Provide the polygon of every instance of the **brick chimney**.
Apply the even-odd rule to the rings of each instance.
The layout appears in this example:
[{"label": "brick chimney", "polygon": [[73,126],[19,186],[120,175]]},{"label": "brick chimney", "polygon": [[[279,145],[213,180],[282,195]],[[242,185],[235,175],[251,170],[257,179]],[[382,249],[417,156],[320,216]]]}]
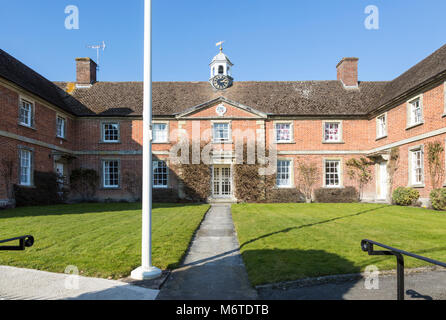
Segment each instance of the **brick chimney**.
[{"label": "brick chimney", "polygon": [[97,69],[97,65],[92,59],[88,58],[76,58],[76,81],[77,85],[90,85],[95,83],[97,79],[97,74],[96,76]]},{"label": "brick chimney", "polygon": [[342,82],[345,87],[358,87],[358,58],[348,57],[349,58],[344,58],[338,63],[337,68],[337,80]]}]

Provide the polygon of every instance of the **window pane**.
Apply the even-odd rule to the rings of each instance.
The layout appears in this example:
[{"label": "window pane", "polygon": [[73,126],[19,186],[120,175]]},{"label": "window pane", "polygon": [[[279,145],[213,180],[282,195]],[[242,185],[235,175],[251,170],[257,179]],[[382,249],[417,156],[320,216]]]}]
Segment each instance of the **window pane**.
[{"label": "window pane", "polygon": [[340,162],[338,161],[326,161],[325,164],[325,182],[326,186],[331,187],[335,187],[340,185],[340,179],[339,172]]},{"label": "window pane", "polygon": [[168,185],[168,170],[167,163],[164,161],[153,161],[153,186],[158,188],[161,187],[166,188]]},{"label": "window pane", "polygon": [[167,129],[167,124],[154,124],[153,127],[153,141],[156,142],[166,142],[168,141],[167,136],[168,138]]},{"label": "window pane", "polygon": [[291,124],[276,124],[276,141],[278,142],[291,141]]},{"label": "window pane", "polygon": [[118,142],[119,140],[119,125],[116,123],[108,123],[103,125],[104,135],[104,141],[109,142]]},{"label": "window pane", "polygon": [[104,186],[107,187],[119,187],[119,161],[104,161]]},{"label": "window pane", "polygon": [[229,124],[227,123],[214,123],[213,128],[213,133],[214,141],[221,142],[225,141],[229,141]]},{"label": "window pane", "polygon": [[276,183],[278,187],[291,186],[291,161],[287,160],[281,160],[277,162],[277,172]]},{"label": "window pane", "polygon": [[20,150],[20,184],[23,185],[30,185],[31,183],[31,152],[26,150]]},{"label": "window pane", "polygon": [[335,142],[340,140],[339,123],[325,123],[325,141],[330,142]]}]

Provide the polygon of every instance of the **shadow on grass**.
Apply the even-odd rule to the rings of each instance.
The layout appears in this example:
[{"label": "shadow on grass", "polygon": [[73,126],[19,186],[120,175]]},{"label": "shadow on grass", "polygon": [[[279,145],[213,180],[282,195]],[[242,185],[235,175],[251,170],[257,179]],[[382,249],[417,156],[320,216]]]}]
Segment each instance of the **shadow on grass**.
[{"label": "shadow on grass", "polygon": [[[64,215],[73,214],[85,214],[109,212],[128,211],[141,210],[141,203],[82,203],[80,204],[70,204],[46,206],[22,207],[0,211],[0,219],[11,218],[31,217]],[[165,203],[164,203],[153,203],[153,209],[166,208],[178,208],[188,206],[188,207],[195,206],[199,206],[200,204]]]},{"label": "shadow on grass", "polygon": [[305,228],[328,223],[335,221],[353,217],[368,213],[382,209],[388,207],[390,207],[390,205],[385,205],[379,207],[362,211],[349,215],[337,217],[330,219],[325,220],[304,225],[297,226],[286,228],[285,229],[269,233],[258,237],[248,241],[244,243],[240,246],[240,249],[247,245],[262,239],[267,238],[274,235],[282,233],[286,233],[291,231]]}]

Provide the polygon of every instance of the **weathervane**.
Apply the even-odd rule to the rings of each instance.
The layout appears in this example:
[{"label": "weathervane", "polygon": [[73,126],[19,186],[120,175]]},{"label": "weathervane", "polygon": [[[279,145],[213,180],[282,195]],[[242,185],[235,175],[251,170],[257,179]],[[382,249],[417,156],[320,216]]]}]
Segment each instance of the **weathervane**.
[{"label": "weathervane", "polygon": [[102,49],[102,51],[105,51],[106,45],[104,40],[102,43],[102,44],[97,45],[93,45],[87,46],[87,48],[96,49],[97,51],[97,63],[98,69],[99,71],[99,67],[100,63],[99,61],[100,57],[100,53],[99,50]]},{"label": "weathervane", "polygon": [[221,41],[217,43],[216,42],[216,46],[220,46],[220,50],[222,53],[223,47],[222,49],[222,44],[226,41]]}]

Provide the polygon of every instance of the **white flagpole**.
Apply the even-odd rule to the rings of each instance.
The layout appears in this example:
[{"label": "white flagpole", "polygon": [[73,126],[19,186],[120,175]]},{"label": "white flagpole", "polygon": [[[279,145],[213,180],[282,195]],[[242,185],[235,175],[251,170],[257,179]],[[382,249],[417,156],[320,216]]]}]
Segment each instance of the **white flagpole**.
[{"label": "white flagpole", "polygon": [[151,0],[145,0],[144,20],[144,99],[143,122],[143,174],[142,215],[142,265],[138,268],[132,271],[131,277],[138,280],[144,280],[156,278],[161,275],[161,270],[152,266],[152,254],[151,250],[152,232],[151,228],[152,208],[152,117],[152,95],[151,44],[152,37],[151,32]]}]

